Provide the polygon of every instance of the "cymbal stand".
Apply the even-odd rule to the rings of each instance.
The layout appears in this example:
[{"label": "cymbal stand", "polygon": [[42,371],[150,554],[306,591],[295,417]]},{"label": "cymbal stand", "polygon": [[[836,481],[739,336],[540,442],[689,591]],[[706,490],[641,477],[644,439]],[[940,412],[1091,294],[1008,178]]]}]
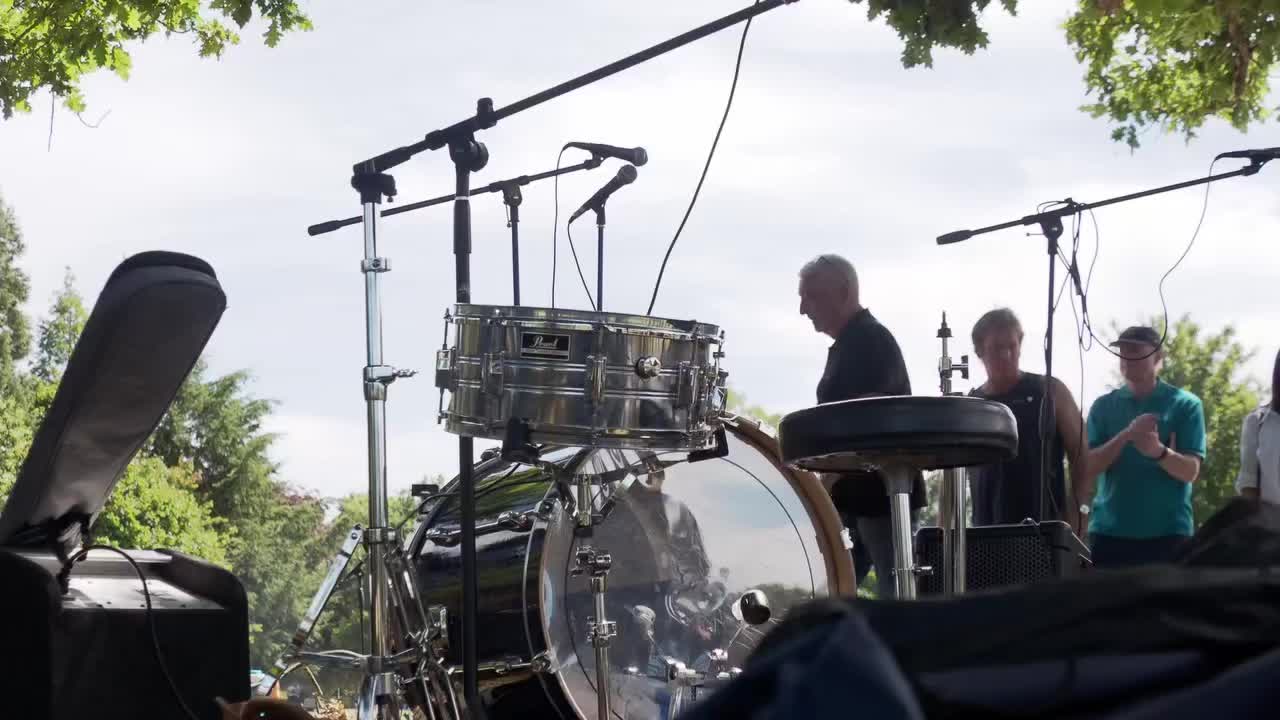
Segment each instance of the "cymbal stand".
[{"label": "cymbal stand", "polygon": [[[943,584],[945,594],[960,594],[966,590],[966,540],[967,526],[966,499],[968,491],[967,475],[965,468],[948,468],[943,471],[943,486],[941,496],[939,518],[943,531]],[[941,393],[945,396],[961,394],[952,390],[952,375],[958,371],[966,381],[969,376],[969,361],[967,355],[962,355],[960,363],[953,363],[948,350],[948,342],[952,335],[944,313],[937,334],[942,346],[939,367]]]},{"label": "cymbal stand", "polygon": [[[396,194],[394,178],[371,167],[357,166],[351,181],[363,205],[364,255],[360,268],[365,277],[366,365],[363,371],[363,389],[367,412],[369,507],[368,527],[354,526],[334,560],[285,657],[313,664],[364,672],[357,703],[357,717],[361,720],[398,720],[404,697],[398,670],[408,670],[425,695],[428,679],[422,677],[435,665],[430,645],[444,630],[428,623],[416,582],[394,528],[389,525],[386,450],[386,399],[388,386],[397,379],[415,375],[415,371],[395,369],[383,363],[380,274],[390,271],[390,261],[377,254],[378,204]],[[306,652],[302,649],[351,558],[356,543],[364,545],[368,584],[368,626],[363,638],[367,655],[350,651]],[[276,678],[264,678],[258,692],[268,693]],[[393,645],[406,648],[393,653]]]}]

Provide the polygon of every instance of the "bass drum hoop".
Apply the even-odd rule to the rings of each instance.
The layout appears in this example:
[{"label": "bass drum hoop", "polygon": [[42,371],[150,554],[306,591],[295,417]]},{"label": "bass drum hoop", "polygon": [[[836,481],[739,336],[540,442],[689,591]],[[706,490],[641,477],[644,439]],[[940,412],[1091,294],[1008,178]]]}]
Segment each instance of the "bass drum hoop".
[{"label": "bass drum hoop", "polygon": [[[762,429],[761,423],[753,418],[732,414],[720,417],[727,432],[738,435],[739,439],[759,450],[789,482],[804,506],[810,522],[816,533],[816,541],[826,569],[829,597],[856,596],[856,577],[851,554],[843,539],[843,524],[827,492],[815,474],[786,465],[782,462],[776,439]],[[538,579],[531,579],[528,574],[531,569],[528,562],[535,533],[530,533],[525,556],[525,571],[522,581],[522,593],[532,586],[538,590],[537,610],[539,621],[537,629],[548,642],[548,653],[553,634],[543,597],[542,580],[546,575],[550,554],[543,551],[537,569]],[[556,671],[555,685],[566,703],[576,709],[577,700],[565,681],[563,672]],[[543,673],[535,673],[550,703],[559,711],[559,706],[551,695],[551,685]],[[527,651],[532,657],[532,628],[525,616]],[[549,542],[544,536],[542,543]],[[540,523],[545,531],[546,524]]]}]

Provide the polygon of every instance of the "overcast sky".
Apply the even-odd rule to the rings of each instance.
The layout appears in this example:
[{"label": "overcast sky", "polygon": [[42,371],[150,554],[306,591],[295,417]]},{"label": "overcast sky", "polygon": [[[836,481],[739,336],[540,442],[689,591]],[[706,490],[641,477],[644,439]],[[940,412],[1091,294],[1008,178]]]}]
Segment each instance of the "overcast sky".
[{"label": "overcast sky", "polygon": [[[133,49],[134,73],[127,83],[102,73],[85,82],[89,121],[111,111],[97,130],[57,111],[49,150],[49,96],[36,96],[34,113],[0,123],[0,194],[15,209],[27,238],[33,312],[44,312],[69,265],[89,302],[118,261],[141,250],[166,249],[199,255],[216,267],[230,305],[206,353],[214,373],[248,369],[254,394],[275,399],[276,456],[288,481],[332,495],[365,489],[363,297],[359,227],[314,239],[304,233],[309,223],[358,213],[358,199],[348,185],[351,164],[470,115],[479,96],[507,104],[737,9],[746,1],[618,3],[472,2],[308,3],[316,29],[267,50],[251,36],[220,61],[200,60],[188,38],[157,39]],[[859,266],[864,303],[895,333],[905,353],[915,393],[937,394],[938,322],[945,310],[964,354],[972,322],[997,304],[1015,308],[1025,325],[1024,368],[1042,371],[1047,265],[1043,240],[1018,228],[939,248],[936,235],[1024,216],[1041,202],[1069,197],[1084,202],[1201,176],[1219,151],[1280,145],[1274,123],[1244,135],[1215,120],[1194,143],[1151,131],[1136,154],[1109,140],[1109,124],[1085,115],[1082,73],[1058,28],[1072,2],[1027,2],[1020,18],[989,13],[991,48],[972,57],[940,51],[933,69],[903,70],[895,33],[842,0],[805,0],[759,17],[750,30],[735,104],[700,199],[667,268],[655,314],[723,326],[731,386],[774,411],[811,405],[829,342],[797,314],[796,270],[818,252],[840,252]],[[564,142],[577,140],[646,147],[651,161],[608,204],[605,309],[643,313],[664,251],[688,202],[725,103],[739,31],[733,29],[502,122],[482,135],[492,159],[473,184],[551,169]],[[438,397],[429,372],[454,290],[450,211],[442,206],[386,220],[380,250],[394,265],[384,279],[384,326],[387,363],[425,371],[390,388],[390,480],[399,489],[428,473],[456,473],[456,440],[434,423]],[[1164,287],[1171,315],[1189,314],[1211,329],[1233,322],[1245,344],[1260,351],[1250,371],[1265,378],[1279,341],[1274,326],[1274,269],[1280,259],[1280,167],[1214,185],[1200,239]],[[1088,303],[1099,332],[1161,311],[1155,285],[1191,239],[1204,194],[1198,188],[1097,211],[1101,246]],[[510,304],[510,245],[500,195],[474,200],[473,300],[485,304]],[[549,304],[553,185],[548,181],[526,186],[521,214],[523,301]],[[1087,403],[1110,383],[1116,361],[1100,346],[1080,358],[1066,301],[1056,317],[1055,371]],[[402,203],[451,192],[453,167],[444,153],[427,153],[394,170]],[[611,161],[596,171],[567,176],[560,184],[562,218],[611,177],[620,163]],[[557,304],[587,307],[562,235]],[[583,242],[592,239],[591,216],[574,226]],[[1081,255],[1093,255],[1093,229],[1087,227]],[[595,267],[594,243],[586,243],[584,264]]]}]

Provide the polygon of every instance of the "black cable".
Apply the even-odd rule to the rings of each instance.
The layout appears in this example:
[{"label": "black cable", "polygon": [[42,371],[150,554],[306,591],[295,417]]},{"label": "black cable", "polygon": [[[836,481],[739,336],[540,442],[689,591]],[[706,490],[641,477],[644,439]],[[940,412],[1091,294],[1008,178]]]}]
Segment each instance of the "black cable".
[{"label": "black cable", "polygon": [[[1170,268],[1163,274],[1158,284],[1158,294],[1160,298],[1164,323],[1160,339],[1155,349],[1149,354],[1134,359],[1144,359],[1162,350],[1168,335],[1169,327],[1169,316],[1166,299],[1163,292],[1163,285],[1169,276],[1181,263],[1187,256],[1192,248],[1202,228],[1207,212],[1209,193],[1213,182],[1206,182],[1202,205],[1202,209],[1197,224],[1189,241],[1183,252]],[[1092,339],[1102,343],[1102,340],[1093,333],[1092,324],[1086,308],[1085,313],[1085,324]],[[1119,359],[1124,357],[1104,343],[1104,349]],[[1216,157],[1210,164],[1208,175],[1212,176],[1217,160]]]},{"label": "black cable", "polygon": [[58,575],[59,585],[63,592],[67,591],[70,575],[74,564],[84,558],[93,550],[104,550],[120,554],[132,566],[141,583],[146,607],[146,618],[150,631],[155,658],[172,694],[186,715],[193,720],[200,720],[199,716],[188,706],[182,697],[164,661],[157,634],[151,597],[144,572],[135,560],[124,551],[114,547],[94,544],[83,548],[66,560]]},{"label": "black cable", "polygon": [[568,238],[575,265],[582,284],[582,286],[587,295],[589,302],[589,307],[594,310],[598,310],[598,306],[590,291],[581,268],[571,234],[571,229],[572,221],[566,224],[566,231]]},{"label": "black cable", "polygon": [[[656,302],[656,298],[670,255],[688,220],[706,177],[732,105],[737,86],[746,38],[753,19],[748,19],[744,26],[735,62],[735,67],[727,102],[700,177],[690,202],[672,240],[665,253],[646,314],[651,315]],[[757,5],[761,0],[755,0]]]},{"label": "black cable", "polygon": [[[550,307],[555,309],[555,298],[558,242],[558,188],[559,174],[554,175],[554,205],[553,228],[553,261],[551,291],[551,302]],[[567,146],[561,149],[557,157],[556,166],[557,171],[560,169],[563,153],[568,149]]]}]

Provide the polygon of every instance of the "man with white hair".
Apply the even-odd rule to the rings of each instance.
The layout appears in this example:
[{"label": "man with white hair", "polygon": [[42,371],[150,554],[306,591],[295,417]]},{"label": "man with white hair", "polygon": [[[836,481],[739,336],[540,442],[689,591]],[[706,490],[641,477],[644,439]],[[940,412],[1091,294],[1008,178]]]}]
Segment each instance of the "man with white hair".
[{"label": "man with white hair", "polygon": [[[911,395],[911,389],[902,354],[894,336],[860,302],[857,274],[852,264],[839,255],[825,254],[807,263],[800,271],[800,313],[810,319],[815,330],[833,338],[823,375],[817,387],[817,399],[820,404],[862,397]],[[880,593],[893,598],[895,591],[891,576],[894,559],[889,499],[879,472],[860,471],[828,476],[824,479],[836,507],[855,536],[854,558],[857,579],[860,584],[872,565],[876,568]],[[922,475],[916,472],[910,497],[912,533],[918,529],[918,510],[926,504],[926,493]]]}]

